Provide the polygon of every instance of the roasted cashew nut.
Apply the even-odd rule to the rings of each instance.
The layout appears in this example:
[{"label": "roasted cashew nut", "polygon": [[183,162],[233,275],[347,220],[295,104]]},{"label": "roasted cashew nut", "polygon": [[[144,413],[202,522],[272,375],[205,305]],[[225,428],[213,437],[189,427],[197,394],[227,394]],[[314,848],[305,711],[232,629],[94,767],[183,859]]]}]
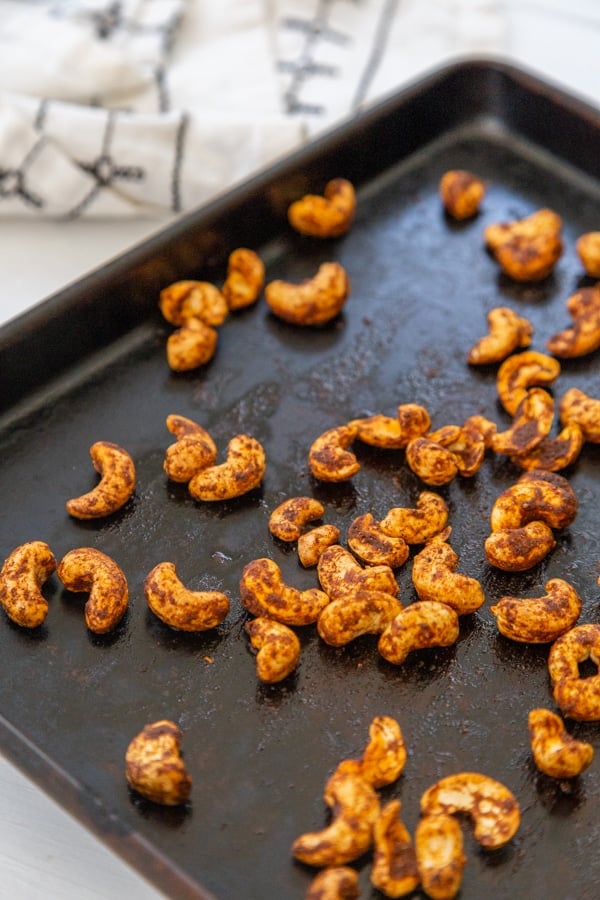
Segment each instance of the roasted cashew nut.
[{"label": "roasted cashew nut", "polygon": [[369,741],[361,758],[357,760],[345,760],[339,765],[338,770],[351,771],[363,778],[374,788],[381,788],[391,784],[397,780],[403,772],[407,758],[407,752],[400,726],[396,720],[389,716],[375,716],[369,727]]},{"label": "roasted cashew nut", "polygon": [[286,584],[283,580],[280,568],[275,562],[267,558],[260,558],[252,561],[244,567],[240,582],[240,592],[243,606],[254,616],[270,618],[287,625],[304,625],[314,623],[330,600],[327,594],[315,588],[302,591]]},{"label": "roasted cashew nut", "polygon": [[318,562],[317,571],[319,582],[324,592],[333,600],[340,598],[351,598],[360,590],[380,592],[397,597],[400,590],[393,571],[388,565],[370,566],[363,568],[353,555],[339,544],[334,544],[325,550],[320,557]]},{"label": "roasted cashew nut", "polygon": [[298,540],[302,534],[308,522],[321,518],[324,512],[324,507],[319,501],[311,497],[300,496],[287,499],[277,506],[270,515],[268,526],[271,533],[280,540],[287,542],[293,542]]},{"label": "roasted cashew nut", "polygon": [[347,537],[349,547],[354,554],[366,563],[373,565],[387,565],[394,569],[402,566],[409,556],[409,546],[403,538],[391,536],[382,529],[371,513],[367,513],[354,519],[349,526]]},{"label": "roasted cashew nut", "polygon": [[553,357],[533,350],[526,350],[520,353],[509,356],[501,365],[498,370],[496,382],[498,396],[502,405],[509,415],[514,416],[517,412],[519,405],[527,395],[528,390],[532,387],[552,384],[558,377],[562,369],[559,361]]},{"label": "roasted cashew nut", "polygon": [[341,770],[334,773],[327,783],[324,795],[326,804],[332,809],[332,823],[322,831],[305,833],[296,839],[292,846],[292,854],[298,860],[312,866],[336,866],[343,865],[356,859],[368,850],[373,840],[373,831],[380,809],[378,797],[372,786],[357,774]]},{"label": "roasted cashew nut", "polygon": [[300,535],[297,545],[298,556],[302,565],[307,568],[317,565],[320,558],[325,550],[339,541],[340,533],[340,529],[336,526],[332,524],[324,524]]},{"label": "roasted cashew nut", "polygon": [[568,582],[558,577],[545,582],[545,596],[534,598],[524,598],[509,596],[502,597],[495,606],[490,607],[490,611],[495,618],[498,629],[504,636],[518,642],[531,643],[550,643],[574,626],[581,613],[582,602],[578,593]]},{"label": "roasted cashew nut", "polygon": [[600,278],[600,232],[595,231],[582,234],[576,242],[576,251],[583,265],[587,275],[593,278]]},{"label": "roasted cashew nut", "polygon": [[384,449],[404,449],[411,440],[426,433],[430,427],[431,423],[428,411],[423,407],[417,404],[401,404],[397,409],[396,417],[377,414],[369,417],[352,420],[349,425],[357,429],[356,438],[369,445]]},{"label": "roasted cashew nut", "polygon": [[208,467],[195,474],[189,483],[188,488],[191,495],[195,500],[208,502],[232,499],[243,495],[258,487],[262,482],[266,467],[266,458],[264,450],[259,441],[247,434],[241,434],[233,437],[228,444],[226,461],[218,465]]},{"label": "roasted cashew nut", "polygon": [[275,316],[294,325],[307,326],[318,326],[326,324],[337,316],[343,308],[350,291],[350,281],[346,272],[340,264],[335,262],[326,262],[321,265],[314,276],[298,284],[277,280],[270,282],[265,289],[265,298],[268,306]]},{"label": "roasted cashew nut", "polygon": [[582,624],[574,627],[557,639],[551,648],[548,659],[548,668],[553,687],[553,697],[564,715],[575,720],[588,721],[600,721],[600,672],[592,676],[580,677],[579,665],[588,659],[600,668],[600,624]]},{"label": "roasted cashew nut", "polygon": [[381,635],[378,642],[378,652],[390,663],[398,665],[403,663],[410,652],[433,647],[448,647],[455,643],[459,634],[458,614],[447,604],[436,601],[417,601],[402,610],[392,621]]},{"label": "roasted cashew nut", "polygon": [[114,560],[99,550],[88,547],[72,549],[62,558],[58,566],[57,574],[66,589],[75,592],[82,592],[90,594],[85,604],[85,621],[89,630],[97,634],[104,634],[114,629],[125,613],[128,605],[129,593],[127,581],[123,571]]},{"label": "roasted cashew nut", "polygon": [[550,527],[544,521],[532,521],[523,526],[494,531],[486,538],[484,545],[486,559],[490,564],[504,571],[516,572],[529,570],[543,560],[556,545],[556,540]]},{"label": "roasted cashew nut", "polygon": [[483,439],[485,449],[491,449],[493,435],[496,434],[498,429],[496,423],[488,419],[482,415],[475,414],[466,419],[462,428],[473,429],[479,433]]},{"label": "roasted cashew nut", "polygon": [[485,194],[485,186],[483,181],[468,170],[457,169],[445,172],[439,183],[439,193],[445,209],[450,216],[458,221],[474,217],[478,213],[480,204]]},{"label": "roasted cashew nut", "polygon": [[470,350],[467,356],[467,362],[472,365],[487,365],[501,362],[517,349],[530,346],[533,334],[533,327],[529,320],[519,315],[509,307],[495,307],[487,313],[488,334],[480,338]]},{"label": "roasted cashew nut", "polygon": [[600,347],[600,282],[592,287],[582,288],[568,298],[566,305],[573,322],[572,326],[551,336],[545,345],[549,352],[561,358],[577,358],[593,352]]},{"label": "roasted cashew nut", "polygon": [[418,887],[420,880],[415,853],[410,834],[400,817],[401,801],[396,799],[390,801],[382,808],[374,828],[374,847],[373,862],[370,877],[371,884],[386,896],[392,898],[401,897],[413,891]]},{"label": "roasted cashew nut", "polygon": [[215,464],[217,456],[217,448],[210,434],[201,426],[188,418],[171,413],[166,420],[167,429],[176,436],[176,441],[167,448],[163,465],[164,470],[171,480],[181,483],[187,483],[199,471]]},{"label": "roasted cashew nut", "polygon": [[435,600],[447,604],[460,616],[472,613],[481,607],[485,601],[485,596],[479,581],[472,577],[456,572],[459,558],[450,545],[443,540],[433,539],[413,559],[412,582],[421,601]]},{"label": "roasted cashew nut", "polygon": [[191,632],[197,632],[211,629],[222,623],[229,611],[230,605],[227,596],[219,591],[191,591],[178,578],[175,565],[171,562],[160,562],[149,572],[144,581],[144,593],[149,607],[160,620],[174,629]]},{"label": "roasted cashew nut", "polygon": [[594,755],[594,747],[589,743],[578,740],[568,733],[560,716],[544,708],[536,708],[529,712],[528,721],[533,759],[538,769],[550,777],[560,779],[575,778],[591,765]]},{"label": "roasted cashew nut", "polygon": [[600,443],[600,399],[593,398],[578,388],[570,388],[562,397],[559,404],[560,421],[565,425],[576,425],[582,430],[584,440],[593,443]]},{"label": "roasted cashew nut", "polygon": [[417,868],[422,890],[431,900],[453,900],[460,890],[466,860],[463,835],[459,822],[451,815],[440,813],[433,815],[423,815],[416,826],[414,847]]},{"label": "roasted cashew nut", "polygon": [[18,546],[7,557],[0,571],[0,604],[9,618],[18,625],[29,628],[35,628],[43,623],[48,613],[48,604],[40,589],[56,569],[56,559],[49,546],[44,541],[31,541]]},{"label": "roasted cashew nut", "polygon": [[491,447],[495,452],[511,456],[517,456],[527,454],[538,446],[550,432],[554,419],[554,400],[548,392],[541,388],[533,388],[528,390],[516,409],[511,427],[505,431],[495,433],[491,439]]},{"label": "roasted cashew nut", "polygon": [[263,683],[272,684],[280,682],[293,672],[299,661],[301,649],[298,637],[289,627],[281,623],[265,617],[258,617],[246,623],[245,630],[249,637],[252,647],[257,650],[256,661],[257,676]]},{"label": "roasted cashew nut", "polygon": [[452,451],[426,436],[416,438],[410,441],[406,448],[406,461],[410,468],[422,481],[431,486],[441,486],[450,482],[458,473],[458,467],[456,458]]},{"label": "roasted cashew nut", "polygon": [[494,502],[490,518],[491,531],[498,531],[519,527],[529,522],[536,521],[543,522],[553,529],[562,529],[574,522],[578,509],[578,499],[568,480],[559,474],[536,470],[522,474],[517,482],[509,487],[498,496]]},{"label": "roasted cashew nut", "polygon": [[474,772],[463,772],[445,777],[425,791],[420,802],[422,815],[430,815],[466,813],[470,816],[474,824],[474,836],[480,845],[490,850],[501,848],[512,839],[520,825],[520,811],[518,803],[511,791],[501,783],[488,776]]},{"label": "roasted cashew nut", "polygon": [[149,800],[162,805],[173,806],[185,803],[190,797],[192,782],[180,754],[181,730],[173,721],[161,720],[145,726],[129,745],[125,755],[127,781],[133,789]]},{"label": "roasted cashew nut", "polygon": [[305,900],[356,900],[360,897],[359,876],[356,870],[348,866],[331,866],[322,870],[312,881],[305,896]]},{"label": "roasted cashew nut", "polygon": [[288,221],[295,230],[305,235],[322,238],[338,237],[346,233],[354,222],[356,203],[356,198],[354,188],[351,182],[342,178],[336,178],[331,180],[326,184],[323,195],[308,194],[291,204],[288,209]]},{"label": "roasted cashew nut", "polygon": [[402,537],[408,545],[425,543],[445,529],[448,519],[448,507],[444,499],[435,492],[423,491],[418,496],[416,508],[392,507],[379,523],[381,530],[394,537]]},{"label": "roasted cashew nut", "polygon": [[484,460],[486,445],[484,437],[472,421],[467,421],[462,427],[453,425],[443,427],[435,431],[429,432],[427,438],[452,453],[458,473],[464,477],[473,477],[479,470]]},{"label": "roasted cashew nut", "polygon": [[223,294],[213,284],[204,281],[184,280],[172,284],[161,291],[159,303],[160,309],[165,319],[170,323],[177,326],[181,326],[193,319],[199,320],[209,326],[219,326],[224,322],[228,314],[228,306]]},{"label": "roasted cashew nut", "polygon": [[350,479],[361,467],[354,453],[347,449],[357,436],[357,427],[351,423],[329,429],[322,433],[312,444],[309,451],[308,460],[311,472],[315,478],[328,482],[340,482]]},{"label": "roasted cashew nut", "polygon": [[66,502],[67,512],[73,517],[86,520],[107,516],[119,510],[131,497],[135,488],[136,478],[135,464],[127,451],[115,443],[104,441],[98,441],[91,446],[89,451],[94,467],[101,475],[100,482],[89,492]]},{"label": "roasted cashew nut", "polygon": [[186,322],[168,337],[166,347],[167,362],[172,371],[179,372],[191,371],[209,362],[215,354],[218,341],[218,331],[198,318],[188,318]]},{"label": "roasted cashew nut", "polygon": [[546,437],[532,450],[527,453],[522,453],[517,456],[511,456],[511,461],[526,471],[536,469],[548,472],[557,472],[572,464],[578,458],[584,443],[584,434],[579,426],[573,423],[566,425],[555,438]]},{"label": "roasted cashew nut", "polygon": [[317,621],[317,628],[319,635],[328,645],[336,647],[344,646],[363,634],[380,634],[402,609],[402,604],[395,596],[379,591],[358,590],[354,595],[333,600],[321,611]]},{"label": "roasted cashew nut", "polygon": [[257,254],[248,248],[238,248],[229,255],[227,276],[222,291],[229,310],[234,311],[247,307],[255,303],[263,287],[265,278],[265,265]]},{"label": "roasted cashew nut", "polygon": [[484,232],[485,243],[505,274],[519,282],[539,281],[545,278],[551,273],[563,250],[563,243],[561,238],[562,222],[560,216],[548,209],[541,209],[522,219],[488,226]]}]

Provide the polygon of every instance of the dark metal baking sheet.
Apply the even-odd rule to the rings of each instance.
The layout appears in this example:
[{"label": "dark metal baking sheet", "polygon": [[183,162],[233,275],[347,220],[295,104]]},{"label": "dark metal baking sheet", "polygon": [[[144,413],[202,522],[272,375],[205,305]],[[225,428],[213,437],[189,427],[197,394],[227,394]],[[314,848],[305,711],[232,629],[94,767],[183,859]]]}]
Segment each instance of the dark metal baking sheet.
[{"label": "dark metal baking sheet", "polygon": [[[599,763],[571,784],[556,783],[535,771],[529,751],[526,714],[533,705],[553,706],[546,668],[547,647],[519,646],[499,637],[488,607],[503,593],[534,594],[553,576],[567,577],[584,597],[583,621],[598,621],[598,446],[588,446],[567,473],[580,499],[580,514],[542,565],[517,577],[491,570],[482,555],[492,501],[519,473],[506,459],[489,457],[475,479],[457,479],[444,488],[461,570],[481,579],[489,602],[462,622],[458,643],[450,649],[420,652],[397,668],[379,658],[374,637],[334,650],[320,641],[313,626],[301,629],[302,657],[297,673],[277,687],[259,685],[245,635],[237,581],[246,561],[265,554],[277,560],[290,584],[314,586],[315,572],[301,569],[293,549],[274,541],[266,526],[271,509],[287,496],[309,493],[325,502],[325,519],[345,529],[356,515],[414,503],[422,486],[397,454],[359,448],[362,468],[349,484],[316,484],[307,469],[307,447],[323,429],[375,411],[392,414],[400,402],[425,404],[437,428],[479,411],[509,424],[497,402],[494,367],[475,371],[465,364],[465,352],[485,330],[485,313],[496,304],[513,305],[535,325],[534,349],[567,323],[565,300],[585,280],[574,250],[575,238],[600,224],[600,117],[593,109],[514,67],[488,61],[465,61],[440,70],[47,301],[0,332],[1,556],[28,539],[46,540],[58,558],[74,546],[98,546],[123,566],[130,584],[131,608],[113,636],[96,638],[84,630],[80,598],[64,592],[54,576],[47,586],[50,609],[45,625],[31,633],[0,621],[0,736],[4,753],[84,823],[171,897],[302,898],[313,873],[291,859],[289,848],[297,834],[326,824],[322,786],[340,759],[361,754],[373,715],[390,714],[400,722],[410,752],[404,775],[382,795],[401,797],[406,824],[414,829],[421,791],[446,774],[465,769],[482,771],[507,783],[522,804],[522,827],[508,847],[493,854],[482,852],[466,829],[468,859],[461,897],[592,898],[600,883]],[[352,280],[352,294],[339,320],[319,330],[302,330],[273,319],[264,303],[232,316],[221,328],[217,358],[201,371],[178,377],[168,371],[163,350],[169,330],[156,308],[160,288],[181,277],[222,280],[227,253],[240,244],[256,248],[266,260],[268,278],[302,279],[328,258],[344,264]],[[175,411],[206,426],[222,449],[233,434],[246,430],[262,441],[269,457],[264,485],[243,499],[202,505],[164,477],[165,417]],[[161,809],[131,794],[124,780],[124,749],[144,724],[164,716],[177,720],[184,733],[183,751],[195,782],[191,802],[183,809]],[[543,204],[563,215],[566,250],[553,275],[539,285],[517,285],[504,278],[481,245],[485,224],[526,214]],[[196,637],[170,631],[145,608],[142,580],[155,563],[169,558],[190,587],[220,587],[231,597],[231,613],[221,628]],[[138,466],[136,494],[123,510],[106,521],[83,523],[68,518],[63,502],[94,484],[87,448],[100,438],[127,446]],[[349,235],[327,244],[292,234],[284,219],[289,200],[339,174],[355,181],[359,199],[356,223]],[[451,224],[440,209],[436,183],[450,167],[472,168],[489,182],[481,215],[463,225]],[[600,366],[597,354],[564,364],[555,394],[576,385],[600,397]],[[573,732],[600,749],[599,726],[572,723]],[[403,602],[414,600],[409,563],[397,572]],[[375,896],[368,885],[369,858],[358,860],[364,896]]]}]

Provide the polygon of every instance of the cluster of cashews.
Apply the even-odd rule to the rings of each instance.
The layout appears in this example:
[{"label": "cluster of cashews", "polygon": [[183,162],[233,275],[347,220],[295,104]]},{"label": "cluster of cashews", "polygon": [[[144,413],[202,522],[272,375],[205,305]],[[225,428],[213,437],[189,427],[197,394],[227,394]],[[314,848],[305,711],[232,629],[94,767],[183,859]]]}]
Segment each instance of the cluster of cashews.
[{"label": "cluster of cashews", "polygon": [[401,817],[401,801],[393,798],[382,804],[377,790],[393,785],[404,772],[407,759],[405,742],[398,722],[390,716],[376,716],[369,727],[369,743],[360,759],[348,759],[341,761],[325,785],[324,800],[333,813],[330,824],[320,831],[301,834],[292,844],[291,854],[302,863],[322,870],[312,881],[306,896],[312,898],[358,897],[358,874],[347,865],[372,849],[371,884],[388,897],[401,897],[420,887],[431,900],[452,900],[459,892],[466,861],[462,831],[457,815],[467,815],[472,819],[474,837],[484,849],[494,850],[506,845],[515,835],[520,825],[520,810],[516,798],[506,786],[494,779],[477,772],[463,772],[447,776],[426,790],[420,800],[420,817],[413,840]]}]

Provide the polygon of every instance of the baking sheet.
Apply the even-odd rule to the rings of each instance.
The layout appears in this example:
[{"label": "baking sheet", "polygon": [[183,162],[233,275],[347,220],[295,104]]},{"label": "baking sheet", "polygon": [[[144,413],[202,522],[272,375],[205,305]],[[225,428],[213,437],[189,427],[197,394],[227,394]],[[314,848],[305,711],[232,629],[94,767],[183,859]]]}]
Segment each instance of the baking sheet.
[{"label": "baking sheet", "polygon": [[[567,474],[580,500],[580,513],[550,556],[532,571],[517,576],[492,570],[482,554],[493,499],[520,474],[506,459],[489,456],[475,479],[456,479],[444,488],[460,570],[481,579],[488,602],[477,614],[463,618],[456,646],[414,654],[398,668],[383,661],[371,636],[336,650],[320,641],[313,626],[299,629],[303,652],[297,672],[279,686],[260,686],[246,636],[238,586],[244,564],[266,555],[280,563],[287,582],[301,588],[316,585],[315,572],[300,567],[293,547],[281,545],[268,534],[268,514],[285,497],[309,493],[325,503],[325,519],[345,531],[354,517],[369,511],[379,518],[392,506],[413,506],[423,485],[408,469],[401,454],[356,445],[362,468],[349,484],[317,484],[306,467],[309,444],[325,429],[371,413],[393,414],[398,403],[419,402],[429,409],[435,428],[480,412],[509,425],[496,399],[495,366],[475,371],[464,362],[467,349],[486,331],[485,313],[495,305],[512,305],[535,324],[534,350],[568,322],[564,301],[585,280],[573,247],[576,237],[600,222],[599,119],[595,112],[515,68],[474,60],[443,69],[145,244],[6,327],[0,334],[1,558],[25,540],[46,540],[58,559],[75,546],[96,546],[115,558],[128,576],[132,605],[112,636],[98,637],[85,632],[81,597],[62,590],[55,575],[46,586],[50,609],[45,625],[31,633],[0,621],[1,739],[4,753],[171,897],[302,898],[314,872],[292,860],[289,845],[302,832],[322,828],[328,820],[321,791],[339,760],[362,753],[374,715],[393,715],[400,723],[410,754],[404,774],[381,798],[401,797],[405,823],[414,830],[421,792],[444,775],[477,769],[504,782],[520,801],[524,820],[513,842],[493,854],[480,850],[466,827],[467,864],[461,896],[592,898],[600,878],[597,762],[574,783],[557,783],[535,771],[528,746],[527,713],[533,706],[553,707],[546,667],[547,648],[512,644],[499,635],[488,607],[503,594],[540,595],[547,578],[566,577],[584,598],[581,622],[597,621],[599,545],[596,506],[600,448],[588,445]],[[269,279],[301,280],[330,258],[347,267],[353,290],[341,317],[325,328],[304,331],[273,319],[263,301],[233,316],[221,327],[217,358],[202,370],[182,376],[168,372],[163,348],[170,329],[157,310],[159,289],[179,277],[223,280],[226,255],[240,244],[256,248],[266,262]],[[236,502],[196,504],[183,486],[168,482],[162,468],[170,412],[192,417],[207,427],[222,451],[233,434],[249,431],[265,445],[269,466],[262,487]],[[563,215],[566,250],[553,275],[540,285],[516,285],[500,274],[481,242],[485,224],[526,214],[546,205]],[[131,793],[123,777],[127,743],[147,722],[166,717],[178,722],[184,734],[183,751],[195,783],[190,804],[180,809],[161,809]],[[223,589],[231,599],[231,613],[221,627],[202,635],[176,634],[147,610],[141,589],[145,575],[159,561],[172,560],[189,587]],[[116,441],[133,454],[139,475],[134,498],[107,521],[84,523],[68,518],[63,502],[96,483],[87,450],[98,439]],[[284,222],[288,200],[336,175],[352,178],[358,189],[358,219],[347,237],[323,243],[293,234]],[[481,215],[465,224],[451,223],[441,210],[436,184],[446,168],[470,168],[489,182]],[[600,366],[596,355],[565,363],[554,396],[574,385],[600,397]],[[598,725],[570,723],[572,732],[600,749]],[[397,572],[402,602],[414,600],[409,563]],[[364,896],[379,896],[368,887],[369,855],[357,861]]]}]

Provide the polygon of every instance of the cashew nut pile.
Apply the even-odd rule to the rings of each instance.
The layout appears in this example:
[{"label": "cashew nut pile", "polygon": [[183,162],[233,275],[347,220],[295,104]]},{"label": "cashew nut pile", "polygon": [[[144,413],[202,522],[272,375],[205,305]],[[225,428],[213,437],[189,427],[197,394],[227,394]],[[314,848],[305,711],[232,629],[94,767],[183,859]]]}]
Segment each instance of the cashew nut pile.
[{"label": "cashew nut pile", "polygon": [[[397,898],[421,889],[431,900],[451,900],[459,893],[466,861],[461,821],[465,814],[471,818],[475,840],[486,850],[496,850],[510,842],[520,826],[521,816],[518,802],[511,791],[499,781],[478,772],[462,772],[444,777],[421,794],[420,815],[413,839],[401,817],[402,802],[394,797],[382,805],[376,790],[393,785],[404,772],[407,758],[403,737],[397,721],[388,716],[378,716],[372,722],[369,730],[370,741],[361,759],[341,761],[325,786],[324,799],[332,811],[332,822],[321,831],[302,834],[292,843],[291,852],[298,861],[323,870],[311,882],[307,897],[356,897],[357,885],[347,864],[372,850],[371,884],[386,897]],[[334,893],[347,885],[351,893]],[[371,774],[378,771],[384,772],[383,777]]]},{"label": "cashew nut pile", "polygon": [[221,290],[208,281],[182,280],[169,285],[161,291],[159,301],[160,311],[167,322],[178,327],[168,338],[166,351],[168,365],[174,372],[187,372],[198,368],[209,362],[215,354],[218,342],[218,329],[227,319],[229,312],[246,307],[256,302],[263,287],[265,275],[264,263],[255,252],[246,248],[239,248],[230,253],[226,278]]}]

